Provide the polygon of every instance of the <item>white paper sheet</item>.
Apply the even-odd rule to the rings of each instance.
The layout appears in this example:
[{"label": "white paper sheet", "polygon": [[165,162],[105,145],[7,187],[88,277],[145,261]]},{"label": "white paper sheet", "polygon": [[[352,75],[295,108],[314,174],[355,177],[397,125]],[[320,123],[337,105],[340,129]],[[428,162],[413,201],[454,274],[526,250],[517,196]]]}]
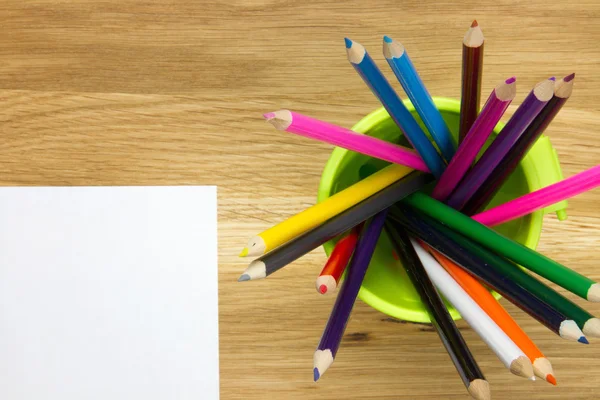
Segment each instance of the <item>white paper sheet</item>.
[{"label": "white paper sheet", "polygon": [[216,187],[108,187],[0,188],[0,399],[11,400],[188,400],[218,400],[218,328]]}]

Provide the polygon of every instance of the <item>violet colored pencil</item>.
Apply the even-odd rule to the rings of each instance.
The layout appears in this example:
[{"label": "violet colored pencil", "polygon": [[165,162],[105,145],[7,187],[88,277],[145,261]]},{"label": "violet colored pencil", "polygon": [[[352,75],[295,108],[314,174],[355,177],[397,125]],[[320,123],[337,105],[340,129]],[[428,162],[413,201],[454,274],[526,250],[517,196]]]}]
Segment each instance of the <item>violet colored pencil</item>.
[{"label": "violet colored pencil", "polygon": [[476,20],[474,20],[464,37],[463,41],[462,64],[461,103],[460,115],[459,134],[458,144],[460,144],[473,124],[479,112],[481,85],[481,81],[483,65],[484,35]]},{"label": "violet colored pencil", "polygon": [[420,171],[429,172],[429,170],[421,157],[413,150],[377,138],[362,134],[288,110],[280,110],[263,115],[277,129],[314,139],[390,162],[407,166]]},{"label": "violet colored pencil", "polygon": [[484,209],[512,173],[523,158],[533,146],[549,125],[572,94],[574,80],[575,74],[573,73],[556,82],[554,91],[554,95],[513,146],[510,151],[494,169],[488,178],[471,198],[463,208],[463,212],[468,215],[472,215]]},{"label": "violet colored pencil", "polygon": [[347,273],[337,297],[319,344],[314,354],[314,378],[316,382],[332,364],[336,355],[354,304],[384,225],[387,214],[387,209],[380,212],[365,223],[356,246],[354,254],[347,269]]},{"label": "violet colored pencil", "polygon": [[525,99],[491,145],[476,164],[466,175],[446,201],[448,205],[460,211],[479,188],[487,179],[493,170],[507,153],[525,130],[552,97],[554,93],[554,87],[555,81],[553,77],[537,84]]},{"label": "violet colored pencil", "polygon": [[488,99],[481,112],[471,127],[450,163],[442,175],[434,189],[432,196],[438,200],[444,201],[452,192],[468,170],[496,125],[516,95],[516,78],[512,77],[503,82],[493,90]]}]

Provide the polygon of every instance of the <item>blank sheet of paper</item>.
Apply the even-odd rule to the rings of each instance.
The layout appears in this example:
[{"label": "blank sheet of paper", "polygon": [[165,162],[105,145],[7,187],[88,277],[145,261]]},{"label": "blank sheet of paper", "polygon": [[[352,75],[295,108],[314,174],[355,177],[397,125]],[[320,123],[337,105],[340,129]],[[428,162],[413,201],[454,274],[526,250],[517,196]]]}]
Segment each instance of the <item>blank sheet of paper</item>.
[{"label": "blank sheet of paper", "polygon": [[132,399],[155,400],[218,400],[219,382],[218,367],[217,233],[216,187],[61,187],[0,188],[0,400],[109,400]]}]

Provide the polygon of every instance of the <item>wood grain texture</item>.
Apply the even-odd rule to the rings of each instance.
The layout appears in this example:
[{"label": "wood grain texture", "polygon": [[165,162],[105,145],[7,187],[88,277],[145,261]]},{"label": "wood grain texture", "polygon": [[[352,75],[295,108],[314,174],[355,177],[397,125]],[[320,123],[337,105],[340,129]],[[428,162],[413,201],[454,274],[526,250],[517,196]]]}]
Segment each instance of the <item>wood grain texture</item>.
[{"label": "wood grain texture", "polygon": [[[314,203],[320,175],[332,147],[274,130],[260,118],[263,112],[285,107],[349,127],[379,104],[347,62],[342,38],[346,35],[364,44],[397,88],[381,54],[381,36],[387,33],[404,44],[432,95],[458,98],[460,90],[461,39],[473,18],[477,18],[486,36],[483,97],[501,80],[516,74],[519,88],[513,111],[533,84],[549,76],[577,72],[574,94],[547,132],[557,150],[567,177],[600,162],[600,110],[598,65],[600,61],[600,4],[596,1],[561,2],[533,0],[521,3],[499,0],[478,2],[405,0],[401,2],[232,0],[228,2],[168,0],[107,1],[5,0],[0,7],[0,132],[0,185],[149,185],[210,184],[219,186],[219,218],[221,391],[223,399],[467,399],[467,393],[431,326],[397,322],[358,302],[334,365],[317,385],[312,382],[312,357],[335,297],[316,295],[313,282],[326,258],[320,248],[264,281],[237,284],[236,279],[247,263],[236,256],[250,236]],[[509,304],[508,308],[554,364],[560,386],[528,382],[511,375],[463,322],[459,325],[492,386],[493,399],[596,399],[600,393],[598,343],[586,346],[561,340]],[[570,200],[569,221],[558,223],[554,217],[546,217],[540,251],[600,281],[597,252],[600,235],[600,190]],[[600,315],[600,304],[585,304],[590,311]]]}]

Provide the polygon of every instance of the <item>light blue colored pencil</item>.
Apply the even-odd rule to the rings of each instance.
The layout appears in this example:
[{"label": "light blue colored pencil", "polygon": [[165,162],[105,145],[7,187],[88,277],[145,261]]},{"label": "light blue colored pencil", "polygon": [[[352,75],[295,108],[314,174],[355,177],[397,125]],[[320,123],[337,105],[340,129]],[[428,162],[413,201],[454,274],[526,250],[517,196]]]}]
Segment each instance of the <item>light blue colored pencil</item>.
[{"label": "light blue colored pencil", "polygon": [[456,147],[452,135],[441,114],[435,105],[431,97],[416,70],[403,45],[393,40],[389,36],[384,36],[383,45],[383,52],[386,59],[391,68],[428,130],[447,162],[450,162],[456,151]]},{"label": "light blue colored pencil", "polygon": [[347,38],[345,40],[348,59],[358,73],[385,108],[390,116],[404,133],[406,137],[421,157],[433,175],[439,179],[446,166],[442,158],[428,138],[387,80],[362,45]]}]

